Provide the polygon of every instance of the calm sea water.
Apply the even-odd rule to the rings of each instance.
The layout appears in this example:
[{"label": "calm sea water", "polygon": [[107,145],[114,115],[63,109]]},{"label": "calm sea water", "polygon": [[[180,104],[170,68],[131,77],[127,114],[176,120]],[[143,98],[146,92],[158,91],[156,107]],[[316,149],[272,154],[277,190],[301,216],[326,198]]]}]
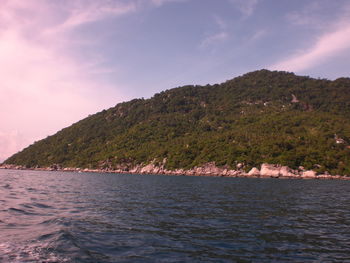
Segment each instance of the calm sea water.
[{"label": "calm sea water", "polygon": [[0,170],[0,262],[183,262],[350,262],[350,181],[294,180],[161,176],[46,172]]}]

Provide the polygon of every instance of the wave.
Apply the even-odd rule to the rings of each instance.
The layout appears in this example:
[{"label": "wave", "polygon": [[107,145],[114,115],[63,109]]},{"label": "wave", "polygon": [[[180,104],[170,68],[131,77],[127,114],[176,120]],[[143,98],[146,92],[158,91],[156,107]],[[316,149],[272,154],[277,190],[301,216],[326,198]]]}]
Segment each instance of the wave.
[{"label": "wave", "polygon": [[8,242],[3,242],[5,243],[0,243],[0,262],[15,263],[20,263],[24,262],[33,263],[42,262],[51,263],[56,262],[54,263],[73,262],[68,258],[66,258],[54,252],[47,244],[38,242],[34,243],[21,244]]}]

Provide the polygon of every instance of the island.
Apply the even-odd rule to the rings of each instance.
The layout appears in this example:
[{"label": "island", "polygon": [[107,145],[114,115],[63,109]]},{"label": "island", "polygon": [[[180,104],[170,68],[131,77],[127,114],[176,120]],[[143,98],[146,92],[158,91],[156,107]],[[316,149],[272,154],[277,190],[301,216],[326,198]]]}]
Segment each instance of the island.
[{"label": "island", "polygon": [[226,176],[235,177],[348,179],[350,172],[350,78],[339,78],[335,80],[316,79],[305,76],[298,76],[291,72],[271,71],[263,69],[245,74],[220,84],[210,85],[190,85],[163,91],[148,99],[142,98],[120,103],[115,106],[92,115],[42,140],[36,142],[4,161],[1,168],[78,171],[92,171],[122,173]]}]

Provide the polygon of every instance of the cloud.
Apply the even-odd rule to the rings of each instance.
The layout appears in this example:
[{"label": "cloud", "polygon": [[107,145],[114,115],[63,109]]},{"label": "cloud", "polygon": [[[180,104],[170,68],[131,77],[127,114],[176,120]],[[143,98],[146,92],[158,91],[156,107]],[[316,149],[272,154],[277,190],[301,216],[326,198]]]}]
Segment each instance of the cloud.
[{"label": "cloud", "polygon": [[214,33],[208,34],[203,38],[200,44],[200,48],[203,49],[204,49],[210,46],[219,42],[225,41],[229,36],[228,32],[227,31],[227,25],[224,20],[217,16],[214,16],[214,21],[218,28],[218,31]]},{"label": "cloud", "polygon": [[118,69],[103,67],[97,52],[83,58],[72,55],[72,49],[84,49],[86,41],[91,41],[70,33],[78,27],[91,22],[119,16],[134,11],[133,5],[120,2],[100,1],[64,1],[26,0],[5,0],[0,2],[0,72],[1,76],[0,89],[0,118],[2,123],[0,127],[0,159],[7,157],[35,140],[40,139],[88,115],[126,99],[123,95],[118,93],[118,86],[106,83],[103,75]]},{"label": "cloud", "polygon": [[215,43],[220,42],[228,38],[228,34],[225,32],[220,32],[215,34],[206,36],[201,42],[200,46],[201,48],[205,48]]},{"label": "cloud", "polygon": [[172,2],[185,2],[190,0],[151,0],[151,3],[157,7],[159,7],[163,5],[164,4]]},{"label": "cloud", "polygon": [[341,53],[346,50],[350,50],[350,23],[344,21],[337,25],[337,29],[333,32],[326,33],[319,37],[310,49],[304,50],[298,52],[290,57],[278,62],[270,67],[271,69],[298,72],[311,68],[325,62],[330,58]]},{"label": "cloud", "polygon": [[290,12],[285,15],[286,19],[290,25],[294,26],[298,26],[314,30],[323,30],[328,27],[336,20],[340,17],[349,16],[349,13],[345,15],[345,11],[349,8],[348,4],[341,1],[341,0],[335,6],[333,0],[313,0],[307,2],[299,9]]},{"label": "cloud", "polygon": [[17,151],[17,150],[22,148],[30,143],[30,141],[26,141],[21,134],[19,134],[17,130],[12,130],[10,131],[0,131],[0,143],[1,147],[0,156],[0,162],[4,161],[9,155]]},{"label": "cloud", "polygon": [[111,17],[119,16],[133,12],[137,11],[137,6],[136,2],[132,2],[125,3],[118,1],[83,1],[85,2],[77,1],[79,2],[72,1],[73,5],[68,5],[66,9],[69,15],[63,23],[58,27],[61,29],[68,29],[101,20]]},{"label": "cloud", "polygon": [[265,36],[266,36],[267,32],[267,30],[265,29],[261,29],[257,31],[251,36],[252,37],[248,40],[251,42],[253,42],[257,41]]},{"label": "cloud", "polygon": [[244,17],[248,17],[252,15],[254,12],[259,0],[229,0],[242,14]]},{"label": "cloud", "polygon": [[85,27],[95,23],[110,19],[114,19],[141,11],[148,6],[154,8],[159,7],[170,2],[181,2],[186,0],[65,0],[59,1],[37,0],[0,0],[0,73],[1,77],[0,88],[0,117],[2,124],[0,128],[0,160],[9,156],[35,140],[39,140],[76,121],[90,114],[108,107],[128,98],[117,91],[126,88],[116,83],[110,84],[106,77],[114,75],[120,70],[117,66],[109,67],[104,66],[106,60],[99,52],[101,40],[93,34],[94,30],[89,30],[89,34],[80,34]]}]

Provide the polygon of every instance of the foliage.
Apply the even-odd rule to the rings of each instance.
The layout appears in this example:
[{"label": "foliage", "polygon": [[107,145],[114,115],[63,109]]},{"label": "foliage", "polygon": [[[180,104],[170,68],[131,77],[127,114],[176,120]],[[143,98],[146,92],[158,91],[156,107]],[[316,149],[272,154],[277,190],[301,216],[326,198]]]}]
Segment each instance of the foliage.
[{"label": "foliage", "polygon": [[[55,134],[35,143],[6,160],[6,164],[21,164],[29,167],[59,164],[65,167],[112,168],[152,162],[161,162],[167,157],[166,167],[170,169],[181,168],[191,168],[211,161],[221,166],[235,167],[238,162],[243,162],[249,167],[256,166],[264,162],[286,165],[295,168],[302,166],[308,169],[316,169],[320,172],[328,171],[332,174],[350,174],[350,78],[343,78],[333,81],[296,76],[292,73],[261,70],[246,74],[221,84],[201,86],[185,86],[165,91],[155,95],[149,99],[138,99],[118,104],[114,107],[90,116]],[[345,143],[336,143],[335,138],[342,138]],[[299,102],[292,102],[293,95]]]}]

